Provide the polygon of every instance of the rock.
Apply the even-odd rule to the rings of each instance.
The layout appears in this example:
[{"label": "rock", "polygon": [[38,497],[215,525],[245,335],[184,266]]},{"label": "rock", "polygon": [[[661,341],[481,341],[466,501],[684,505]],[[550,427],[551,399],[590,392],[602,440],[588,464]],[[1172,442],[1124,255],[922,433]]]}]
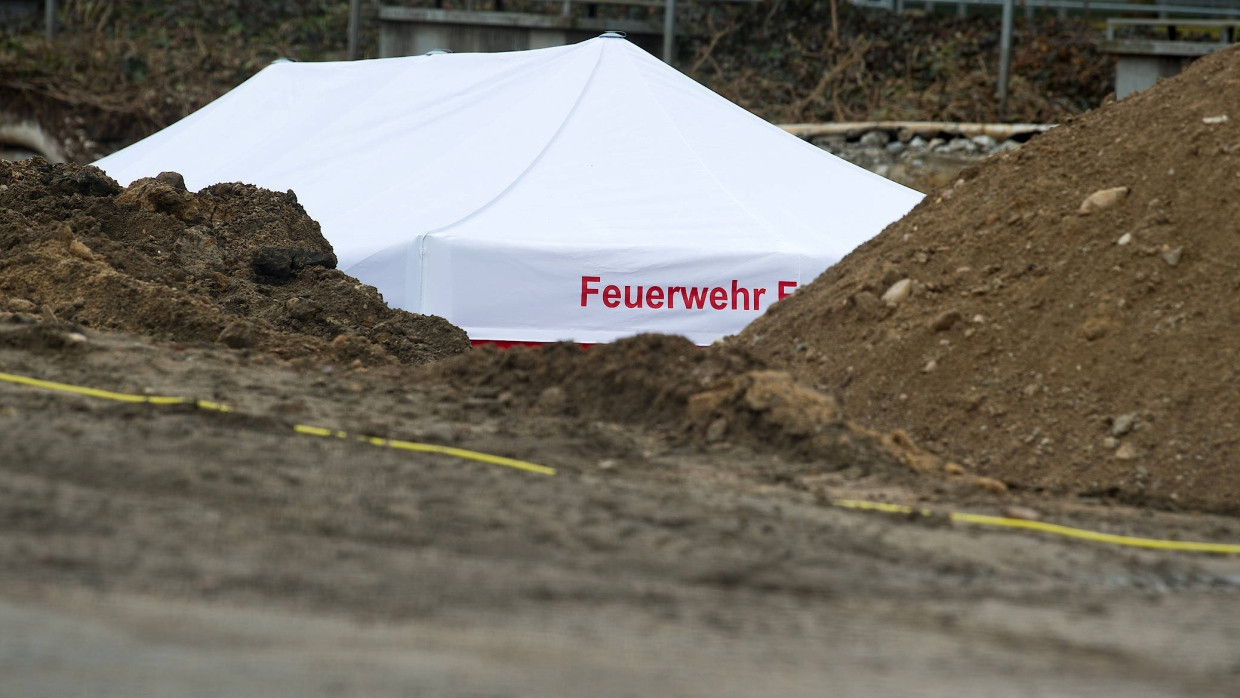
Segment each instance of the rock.
[{"label": "rock", "polygon": [[860,138],[860,145],[868,147],[885,147],[890,141],[890,136],[886,131],[878,130],[874,130],[866,133]]},{"label": "rock", "polygon": [[297,297],[293,297],[285,302],[285,307],[289,317],[299,321],[305,322],[315,319],[323,310],[322,306],[317,302]]},{"label": "rock", "polygon": [[1130,443],[1123,443],[1115,450],[1114,457],[1119,460],[1132,460],[1138,457],[1138,451],[1134,445]]},{"label": "rock", "polygon": [[1136,421],[1136,414],[1124,414],[1115,417],[1112,423],[1111,434],[1116,437],[1125,435],[1132,431]]},{"label": "rock", "polygon": [[204,220],[205,214],[196,196],[184,190],[183,183],[181,190],[157,178],[144,178],[136,181],[116,197],[117,204],[134,209],[171,215],[187,223],[195,223]]},{"label": "rock", "polygon": [[968,138],[962,137],[952,139],[938,150],[945,154],[973,154],[979,151],[979,147],[973,141]]},{"label": "rock", "polygon": [[34,313],[38,306],[33,302],[22,298],[10,298],[7,304],[8,309],[13,312],[22,313]]},{"label": "rock", "polygon": [[255,329],[251,324],[243,321],[234,321],[227,325],[216,338],[216,342],[235,349],[242,349],[254,346],[257,341]]},{"label": "rock", "polygon": [[915,148],[920,149],[926,147],[928,142],[922,137],[918,135],[913,137],[912,139],[908,141],[908,146],[911,148]]},{"label": "rock", "polygon": [[1084,199],[1078,211],[1079,215],[1089,215],[1095,212],[1110,209],[1124,203],[1130,191],[1128,187],[1122,186],[1095,191]]},{"label": "rock", "polygon": [[337,262],[334,254],[324,253],[312,250],[270,247],[263,247],[256,251],[251,257],[251,266],[255,274],[266,279],[281,281],[293,278],[303,268],[313,266],[321,266],[328,269],[335,269]]},{"label": "rock", "polygon": [[885,149],[889,154],[897,155],[905,151],[907,147],[905,143],[898,141],[894,141],[885,145]]},{"label": "rock", "polygon": [[1170,266],[1177,266],[1181,259],[1183,247],[1176,247],[1176,248],[1164,251],[1162,255],[1163,260]]},{"label": "rock", "polygon": [[183,177],[180,173],[169,171],[165,171],[157,175],[154,179],[175,189],[184,192],[188,191]]},{"label": "rock", "polygon": [[997,140],[986,134],[975,136],[971,139],[973,143],[983,150],[989,150],[994,149],[997,145]]},{"label": "rock", "polygon": [[1041,513],[1029,507],[1017,506],[1011,506],[1005,508],[1002,513],[1005,517],[1013,519],[1032,521],[1037,521],[1042,518]]},{"label": "rock", "polygon": [[922,370],[923,373],[929,373],[933,372],[937,369],[938,365],[936,360],[931,359],[927,363]]},{"label": "rock", "polygon": [[1202,123],[1209,125],[1221,124],[1228,122],[1229,118],[1226,114],[1221,115],[1211,116],[1202,118]]},{"label": "rock", "polygon": [[444,422],[436,422],[429,425],[422,430],[420,438],[426,441],[441,443],[451,443],[457,440],[457,433],[451,424]]},{"label": "rock", "polygon": [[962,314],[955,310],[949,310],[941,313],[933,318],[929,324],[929,329],[935,332],[941,332],[949,330],[958,322],[962,319]]},{"label": "rock", "polygon": [[1133,238],[1132,233],[1125,233],[1118,239],[1116,244],[1120,246],[1124,246],[1130,244]]},{"label": "rock", "polygon": [[996,479],[987,477],[979,477],[974,481],[977,486],[993,494],[1001,495],[1007,493],[1008,489],[1005,483]]},{"label": "rock", "polygon": [[1104,447],[1108,449],[1114,449],[1118,447],[1120,443],[1118,439],[1112,436],[1107,436],[1109,437],[1104,438],[1103,443]]},{"label": "rock", "polygon": [[723,440],[726,434],[728,426],[727,418],[719,417],[711,422],[707,427],[704,438],[707,443],[717,443]]},{"label": "rock", "polygon": [[904,278],[891,285],[884,293],[881,298],[884,303],[897,304],[907,299],[911,293],[912,287],[912,281],[908,278]]}]

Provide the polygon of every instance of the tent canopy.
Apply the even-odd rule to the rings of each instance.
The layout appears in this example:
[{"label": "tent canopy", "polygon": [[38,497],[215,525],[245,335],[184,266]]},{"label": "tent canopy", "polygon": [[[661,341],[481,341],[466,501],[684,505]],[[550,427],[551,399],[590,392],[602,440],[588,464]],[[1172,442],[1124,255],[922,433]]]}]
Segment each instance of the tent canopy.
[{"label": "tent canopy", "polygon": [[391,306],[447,318],[476,340],[600,342],[645,331],[681,334],[702,345],[738,331],[776,300],[818,274],[913,207],[922,195],[838,159],[737,107],[620,37],[607,35],[575,45],[496,54],[444,54],[347,62],[273,64],[224,96],[168,128],[95,163],[123,185],[165,171],[179,171],[193,191],[219,182],[240,181],[279,191],[292,189],[335,250],[342,270],[377,288]]}]

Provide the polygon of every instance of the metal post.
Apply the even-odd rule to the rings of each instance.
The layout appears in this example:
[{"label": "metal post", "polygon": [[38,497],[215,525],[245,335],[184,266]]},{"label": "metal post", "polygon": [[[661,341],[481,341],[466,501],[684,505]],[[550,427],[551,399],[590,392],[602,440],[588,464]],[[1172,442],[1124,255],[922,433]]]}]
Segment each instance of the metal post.
[{"label": "metal post", "polygon": [[54,40],[56,35],[56,4],[55,0],[46,0],[45,7],[46,37],[48,41]]},{"label": "metal post", "polygon": [[675,33],[675,0],[665,0],[665,11],[663,39],[663,60],[669,65],[673,63],[674,57]]},{"label": "metal post", "polygon": [[1009,73],[1011,61],[1011,52],[1014,5],[1014,0],[1003,0],[1002,19],[998,84],[997,94],[1001,117],[1006,111],[1008,92]]},{"label": "metal post", "polygon": [[361,0],[350,0],[348,20],[348,60],[357,60],[360,56],[359,40],[360,26],[360,8]]}]

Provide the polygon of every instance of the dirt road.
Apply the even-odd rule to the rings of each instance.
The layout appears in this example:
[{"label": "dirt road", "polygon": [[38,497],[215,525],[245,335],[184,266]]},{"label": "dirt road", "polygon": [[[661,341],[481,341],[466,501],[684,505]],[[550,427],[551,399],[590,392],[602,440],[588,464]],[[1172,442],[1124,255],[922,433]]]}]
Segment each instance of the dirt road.
[{"label": "dirt road", "polygon": [[[61,348],[12,349],[68,329],[9,322],[0,333],[0,364],[5,372],[126,392],[207,398],[233,406],[234,413],[133,404],[0,383],[0,599],[0,684],[5,695],[616,695],[1031,695],[1233,695],[1240,684],[1240,559],[1120,548],[1047,536],[835,508],[827,500],[851,497],[999,514],[1019,504],[1061,523],[1130,535],[1240,541],[1240,524],[1231,518],[1169,514],[1070,500],[993,495],[975,486],[884,469],[828,471],[771,449],[684,443],[661,430],[505,408],[506,398],[412,369],[298,369],[230,350],[170,346],[134,336],[89,333]],[[439,442],[556,467],[554,477],[444,456],[404,452],[357,441],[296,434],[295,423]]]}]

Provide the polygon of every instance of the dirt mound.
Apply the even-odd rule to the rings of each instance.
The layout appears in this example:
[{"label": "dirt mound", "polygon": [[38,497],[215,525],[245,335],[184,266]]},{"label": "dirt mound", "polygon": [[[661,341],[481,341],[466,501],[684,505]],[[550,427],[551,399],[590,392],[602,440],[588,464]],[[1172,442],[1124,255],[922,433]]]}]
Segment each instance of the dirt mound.
[{"label": "dirt mound", "polygon": [[896,480],[918,472],[993,491],[1004,489],[999,482],[966,474],[960,467],[914,445],[901,431],[881,434],[846,420],[831,396],[797,383],[788,372],[767,370],[750,356],[724,348],[700,349],[683,337],[650,334],[628,338],[586,349],[571,343],[560,343],[532,349],[518,346],[508,350],[486,347],[423,369],[430,382],[445,380],[465,395],[498,402],[509,413],[643,426],[682,446],[719,452],[741,447],[786,458],[778,468],[765,468],[765,478],[782,481],[811,472],[848,471],[857,477],[877,472]]},{"label": "dirt mound", "polygon": [[907,428],[916,442],[1016,486],[1055,493],[1108,496],[1139,503],[1240,513],[1240,405],[1235,398],[1240,389],[1240,275],[1240,201],[1230,192],[1240,172],[1240,51],[1228,50],[1202,60],[1182,75],[1095,111],[969,171],[949,190],[928,197],[915,210],[745,330],[734,343],[838,396],[847,415],[879,429]]},{"label": "dirt mound", "polygon": [[216,184],[196,194],[186,191],[182,178],[173,172],[138,181],[125,190],[95,167],[50,164],[38,159],[0,165],[0,310],[74,323],[81,326],[143,333],[164,341],[265,351],[287,359],[345,362],[359,361],[364,365],[427,362],[469,349],[466,333],[439,318],[422,316],[388,308],[375,290],[334,269],[336,260],[330,246],[291,192],[281,194],[242,184]]}]

